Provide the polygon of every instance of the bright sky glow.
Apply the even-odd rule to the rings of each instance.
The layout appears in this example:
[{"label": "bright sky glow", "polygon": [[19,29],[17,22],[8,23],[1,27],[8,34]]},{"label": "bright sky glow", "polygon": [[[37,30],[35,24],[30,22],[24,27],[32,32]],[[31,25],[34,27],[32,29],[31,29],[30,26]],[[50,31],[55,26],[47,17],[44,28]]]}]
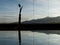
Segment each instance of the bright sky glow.
[{"label": "bright sky glow", "polygon": [[[22,22],[23,20],[27,20],[34,19],[43,18],[47,16],[53,17],[60,16],[60,0],[34,0],[34,9],[33,6],[33,0],[25,0],[23,4],[24,8],[23,7],[22,18]],[[34,11],[34,16],[33,13],[33,9]]]},{"label": "bright sky glow", "polygon": [[[14,22],[18,21],[18,17],[19,11],[18,3],[21,3],[22,6],[23,4],[22,15],[21,21],[24,21],[34,19],[43,18],[47,16],[53,17],[60,16],[60,0],[34,0],[34,3],[33,2],[33,0],[0,0],[0,23],[6,22],[4,23]],[[34,5],[34,9],[33,7],[33,3]],[[34,11],[34,12],[33,13],[33,11]]]}]

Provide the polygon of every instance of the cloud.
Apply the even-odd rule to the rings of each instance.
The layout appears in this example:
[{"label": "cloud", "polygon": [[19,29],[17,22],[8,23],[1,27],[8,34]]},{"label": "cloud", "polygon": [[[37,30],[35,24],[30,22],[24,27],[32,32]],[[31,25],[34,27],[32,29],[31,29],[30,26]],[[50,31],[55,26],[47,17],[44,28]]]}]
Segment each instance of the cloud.
[{"label": "cloud", "polygon": [[44,2],[47,2],[49,0],[25,0],[29,2],[29,1],[33,2],[32,1]]},{"label": "cloud", "polygon": [[16,22],[18,19],[18,13],[19,13],[17,0],[0,0],[0,23],[2,23],[7,22],[5,23]]},{"label": "cloud", "polygon": [[[22,5],[23,5],[22,15],[25,15],[23,16],[22,20],[34,19],[33,18],[41,18],[41,17],[45,17],[45,16],[59,16],[60,14],[59,12],[60,12],[60,0],[19,0],[19,2],[21,2]],[[19,12],[18,5],[17,5],[18,3],[17,3],[18,1],[15,0],[2,0],[2,1],[0,1],[1,3],[0,3],[1,6],[0,6],[0,15],[14,15],[15,16],[15,15],[18,15]],[[33,1],[34,1],[34,9],[33,9]],[[16,21],[17,18],[16,17],[14,17],[14,19]],[[11,20],[13,21],[12,19],[13,19],[12,17],[11,19],[9,18],[10,21],[9,22],[10,22]],[[34,14],[35,16],[33,16],[33,10],[34,10]],[[13,14],[14,12],[17,12],[17,13]],[[7,21],[8,21],[8,18],[7,18]],[[6,12],[8,13],[6,14]],[[13,12],[11,13],[11,12]],[[49,13],[49,15],[48,14]],[[7,1],[8,1],[8,2]],[[22,2],[21,1],[22,1]],[[7,2],[7,3],[6,2]],[[49,9],[48,9],[49,8]],[[2,12],[2,13],[1,13]],[[10,12],[10,13],[9,12]],[[2,20],[3,20],[3,19]]]},{"label": "cloud", "polygon": [[49,5],[49,16],[54,16],[55,17],[56,16],[60,16],[60,0],[50,0]]}]

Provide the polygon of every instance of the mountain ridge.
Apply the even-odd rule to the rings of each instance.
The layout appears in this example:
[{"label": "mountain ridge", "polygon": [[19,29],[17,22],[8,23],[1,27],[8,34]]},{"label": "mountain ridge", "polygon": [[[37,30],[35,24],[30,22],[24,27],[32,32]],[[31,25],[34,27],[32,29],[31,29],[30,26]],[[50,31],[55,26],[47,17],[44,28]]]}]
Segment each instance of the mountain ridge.
[{"label": "mountain ridge", "polygon": [[34,24],[39,24],[42,23],[40,24],[46,23],[44,24],[49,23],[47,24],[52,23],[52,24],[56,23],[60,23],[60,16],[56,16],[58,17],[47,17],[39,19],[38,19],[27,21],[22,22],[22,24],[31,24],[36,23]]}]

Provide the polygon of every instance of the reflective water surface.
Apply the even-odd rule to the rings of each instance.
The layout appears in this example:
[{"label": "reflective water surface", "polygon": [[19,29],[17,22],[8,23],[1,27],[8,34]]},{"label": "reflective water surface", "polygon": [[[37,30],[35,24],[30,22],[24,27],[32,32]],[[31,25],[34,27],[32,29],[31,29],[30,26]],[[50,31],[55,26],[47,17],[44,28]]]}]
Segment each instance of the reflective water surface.
[{"label": "reflective water surface", "polygon": [[[42,30],[44,31],[41,30],[39,31],[21,31],[21,45],[60,45],[60,31],[58,30],[44,30],[46,31]],[[19,45],[18,38],[18,31],[0,31],[0,45]]]},{"label": "reflective water surface", "polygon": [[0,45],[18,45],[18,32],[16,31],[0,31]]},{"label": "reflective water surface", "polygon": [[47,30],[45,31],[33,31],[35,32],[29,31],[21,31],[21,45],[60,45],[60,31],[58,30],[50,31],[52,30],[48,31]]}]

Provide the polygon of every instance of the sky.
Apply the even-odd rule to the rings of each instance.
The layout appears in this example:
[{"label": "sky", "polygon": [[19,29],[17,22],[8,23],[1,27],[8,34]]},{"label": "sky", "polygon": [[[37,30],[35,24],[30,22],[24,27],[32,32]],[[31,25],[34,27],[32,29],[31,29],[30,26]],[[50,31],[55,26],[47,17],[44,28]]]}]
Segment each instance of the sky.
[{"label": "sky", "polygon": [[19,9],[17,0],[0,0],[0,23],[6,23],[17,22],[18,21],[18,17]]},{"label": "sky", "polygon": [[[21,5],[23,5],[22,16],[22,21],[25,20],[27,20],[38,19],[43,18],[48,16],[51,17],[55,17],[60,16],[60,0],[24,0],[24,3]],[[34,2],[33,3],[33,1],[34,1]]]},{"label": "sky", "polygon": [[38,19],[43,18],[47,16],[52,17],[60,16],[60,5],[59,7],[60,3],[60,0],[0,0],[0,23],[4,23],[17,22],[18,21],[19,11],[18,3],[20,3],[23,7],[22,12],[21,21],[31,20],[33,19],[37,19],[40,18]]}]

